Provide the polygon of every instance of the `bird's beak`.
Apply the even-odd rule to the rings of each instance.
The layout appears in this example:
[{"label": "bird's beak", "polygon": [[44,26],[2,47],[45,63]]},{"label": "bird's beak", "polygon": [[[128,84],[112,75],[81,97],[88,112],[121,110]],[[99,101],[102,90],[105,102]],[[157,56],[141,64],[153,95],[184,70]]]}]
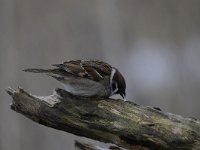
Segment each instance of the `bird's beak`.
[{"label": "bird's beak", "polygon": [[124,101],[126,101],[126,97],[125,93],[120,93],[120,94],[122,97]]}]

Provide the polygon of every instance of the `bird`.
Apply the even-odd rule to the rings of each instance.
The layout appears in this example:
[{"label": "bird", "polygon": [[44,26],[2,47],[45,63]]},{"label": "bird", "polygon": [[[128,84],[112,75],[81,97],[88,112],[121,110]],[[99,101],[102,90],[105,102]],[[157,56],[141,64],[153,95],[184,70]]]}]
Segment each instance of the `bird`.
[{"label": "bird", "polygon": [[82,60],[78,59],[80,60],[72,60],[66,61],[60,64],[53,64],[51,65],[55,68],[49,69],[39,69],[31,68],[22,70],[26,72],[39,73],[44,73],[47,75],[52,77],[61,82],[64,86],[65,91],[77,96],[89,97],[108,98],[113,95],[118,94],[120,94],[124,101],[126,101],[125,96],[126,98],[126,83],[124,78],[117,68],[113,67],[107,63],[99,60]]}]

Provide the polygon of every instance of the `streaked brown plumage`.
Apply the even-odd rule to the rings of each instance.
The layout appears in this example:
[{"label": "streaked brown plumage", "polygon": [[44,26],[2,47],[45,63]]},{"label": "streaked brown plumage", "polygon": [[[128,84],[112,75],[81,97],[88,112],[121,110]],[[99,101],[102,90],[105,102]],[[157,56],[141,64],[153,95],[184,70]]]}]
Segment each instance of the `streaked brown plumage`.
[{"label": "streaked brown plumage", "polygon": [[108,97],[114,94],[120,94],[124,99],[125,95],[125,91],[126,87],[125,81],[123,77],[119,71],[117,69],[102,61],[94,60],[70,60],[72,61],[67,61],[61,64],[54,64],[53,66],[57,68],[49,69],[25,69],[24,71],[28,72],[41,73],[46,73],[46,74],[55,78],[64,84],[65,88],[65,90],[75,95],[77,95],[89,97]]}]

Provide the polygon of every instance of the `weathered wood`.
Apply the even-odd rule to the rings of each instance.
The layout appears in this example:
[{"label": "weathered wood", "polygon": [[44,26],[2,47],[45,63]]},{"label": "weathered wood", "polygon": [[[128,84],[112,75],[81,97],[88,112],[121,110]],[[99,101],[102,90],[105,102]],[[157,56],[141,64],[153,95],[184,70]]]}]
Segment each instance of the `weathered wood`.
[{"label": "weathered wood", "polygon": [[12,96],[13,100],[11,104],[11,109],[18,112],[35,121],[46,126],[61,130],[80,136],[82,136],[107,143],[112,143],[127,149],[156,150],[161,150],[165,149],[174,150],[196,150],[200,149],[200,121],[193,118],[184,118],[178,115],[163,112],[158,109],[137,105],[131,102],[125,102],[121,100],[105,99],[92,98],[76,97],[61,89],[55,89],[56,92],[52,95],[45,97],[40,97],[32,95],[19,88],[19,90],[15,91],[10,88],[7,90],[8,94]]},{"label": "weathered wood", "polygon": [[78,150],[124,150],[116,146],[111,146],[108,148],[104,148],[97,146],[96,146],[92,144],[88,144],[83,142],[77,141],[75,141],[75,149]]}]

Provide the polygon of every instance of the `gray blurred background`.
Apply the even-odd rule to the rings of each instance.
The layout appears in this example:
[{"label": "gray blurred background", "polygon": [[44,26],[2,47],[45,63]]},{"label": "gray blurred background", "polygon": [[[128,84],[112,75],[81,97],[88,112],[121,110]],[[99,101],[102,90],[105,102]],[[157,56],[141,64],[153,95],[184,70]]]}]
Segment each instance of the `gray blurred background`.
[{"label": "gray blurred background", "polygon": [[20,86],[34,94],[39,95],[47,95],[51,94],[54,87],[61,87],[58,82],[44,75],[33,74],[22,72],[22,69],[32,67],[45,68],[50,66],[50,64],[60,63],[65,60],[90,58],[103,60],[118,68],[125,77],[127,82],[127,99],[142,105],[148,105],[160,107],[163,111],[179,114],[186,117],[191,117],[200,118],[200,38],[200,0],[87,0],[59,0],[55,1],[51,0],[0,0],[0,99],[0,150],[74,150],[74,139],[88,140],[67,133],[42,126],[33,122],[19,114],[10,110],[9,105],[11,98],[6,94],[4,89],[9,86],[16,88]]}]

